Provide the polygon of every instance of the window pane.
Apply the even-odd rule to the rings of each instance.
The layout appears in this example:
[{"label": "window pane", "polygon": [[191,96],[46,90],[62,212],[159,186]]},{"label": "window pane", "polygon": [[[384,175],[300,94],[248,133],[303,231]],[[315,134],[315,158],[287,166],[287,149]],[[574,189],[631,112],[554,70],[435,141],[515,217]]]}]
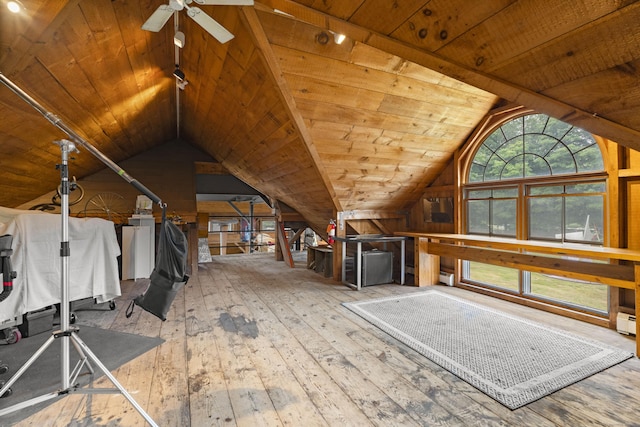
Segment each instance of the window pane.
[{"label": "window pane", "polygon": [[525,131],[528,133],[536,133],[540,134],[543,133],[548,120],[548,116],[541,114],[531,114],[533,115],[528,115],[524,117],[525,125]]},{"label": "window pane", "polygon": [[562,239],[562,197],[541,197],[539,198],[529,199],[529,238],[534,239]]},{"label": "window pane", "polygon": [[492,181],[525,177],[534,177],[581,172],[604,171],[602,155],[595,139],[589,132],[543,114],[533,114],[514,119],[503,124],[487,138],[475,153],[470,172],[470,182]]},{"label": "window pane", "polygon": [[489,160],[494,153],[493,151],[488,148],[487,147],[487,146],[483,144],[477,151],[474,157],[474,158],[473,162],[478,164],[479,165],[486,165]]},{"label": "window pane", "polygon": [[572,127],[572,125],[563,122],[554,118],[550,117],[545,130],[545,134],[555,137],[557,139],[562,139],[563,136],[567,134]]},{"label": "window pane", "polygon": [[493,234],[505,236],[510,236],[515,237],[516,229],[516,199],[501,199],[492,201],[492,230]]},{"label": "window pane", "polygon": [[464,261],[469,263],[468,276],[464,278],[487,285],[519,292],[519,272],[515,269],[480,263],[476,262]]},{"label": "window pane", "polygon": [[554,186],[532,186],[528,188],[528,194],[532,196],[540,195],[563,194],[564,192],[564,186],[560,185]]},{"label": "window pane", "polygon": [[470,170],[469,178],[469,182],[480,182],[484,181],[484,175],[485,167],[475,163],[473,163]]},{"label": "window pane", "polygon": [[567,194],[592,193],[603,193],[607,190],[605,184],[602,180],[598,182],[584,183],[569,185],[567,185],[565,190]]},{"label": "window pane", "polygon": [[519,117],[508,122],[501,126],[501,128],[504,133],[505,137],[509,140],[517,137],[523,134],[523,124],[524,120],[523,117]]},{"label": "window pane", "polygon": [[493,151],[497,150],[506,140],[501,130],[499,129],[495,131],[484,141],[483,145],[485,145],[491,149]]},{"label": "window pane", "polygon": [[524,176],[524,170],[523,157],[524,156],[520,155],[512,158],[505,167],[501,175],[501,179],[520,178]]},{"label": "window pane", "polygon": [[[491,185],[492,181],[511,180],[506,186],[488,190],[489,186],[466,191],[467,201],[467,233],[516,238],[516,225],[525,221],[528,235],[523,238],[579,243],[602,244],[604,239],[606,180],[591,181],[588,175],[583,182],[577,174],[587,172],[604,172],[604,163],[598,142],[589,132],[543,114],[531,114],[505,122],[486,139],[476,153],[469,170],[469,182],[486,182]],[[528,296],[557,302],[561,305],[576,307],[603,313],[608,309],[608,286],[567,280],[563,278],[474,262],[464,261],[463,266],[463,277],[479,285],[517,292],[525,292]],[[554,175],[560,175],[554,181],[544,178]],[[531,177],[531,182],[524,180]]]},{"label": "window pane", "polygon": [[468,233],[473,234],[489,234],[489,200],[479,200],[477,201],[468,201],[467,205],[468,209],[468,215],[467,219],[468,229]]},{"label": "window pane", "polygon": [[531,273],[531,294],[553,300],[562,301],[570,304],[603,312],[608,312],[608,286],[606,285],[571,280],[565,279],[555,276],[546,275],[538,273]]},{"label": "window pane", "polygon": [[604,199],[600,194],[596,196],[574,196],[565,198],[565,239],[573,241],[596,242],[602,242]]},{"label": "window pane", "polygon": [[485,172],[485,178],[484,176],[485,181],[500,180],[501,176],[505,163],[500,157],[494,155],[487,164]]},{"label": "window pane", "polygon": [[571,151],[571,152],[576,153],[592,145],[596,144],[595,140],[591,134],[579,128],[573,128],[565,137],[563,141]]},{"label": "window pane", "polygon": [[525,166],[526,164],[524,175],[525,177],[546,176],[551,175],[552,172],[547,161],[543,158],[539,156],[531,154],[525,154]]},{"label": "window pane", "polygon": [[495,189],[493,191],[493,198],[513,198],[518,196],[518,191],[517,187],[509,187],[511,188],[507,188]]},{"label": "window pane", "polygon": [[545,135],[533,134],[525,135],[525,152],[535,154],[544,157],[560,142],[556,139]]},{"label": "window pane", "polygon": [[580,172],[597,171],[603,170],[604,166],[601,152],[597,144],[595,144],[579,152],[574,154]]},{"label": "window pane", "polygon": [[524,151],[524,142],[522,137],[509,140],[506,144],[502,146],[498,153],[501,157],[507,161],[517,156],[522,156]]},{"label": "window pane", "polygon": [[491,190],[469,190],[468,192],[468,196],[466,196],[470,199],[481,199],[490,198],[491,196]]},{"label": "window pane", "polygon": [[558,144],[549,154],[546,158],[550,165],[552,170],[552,174],[560,174],[573,173],[577,172],[577,170],[573,155],[571,153],[563,144]]}]

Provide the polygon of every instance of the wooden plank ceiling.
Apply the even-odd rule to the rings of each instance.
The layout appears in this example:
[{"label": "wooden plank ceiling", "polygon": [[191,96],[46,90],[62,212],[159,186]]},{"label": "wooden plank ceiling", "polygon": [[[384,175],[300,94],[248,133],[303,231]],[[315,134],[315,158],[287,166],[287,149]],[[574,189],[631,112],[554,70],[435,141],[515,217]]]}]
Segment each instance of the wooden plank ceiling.
[{"label": "wooden plank ceiling", "polygon": [[[578,0],[551,3],[545,0],[473,2],[465,0],[398,1],[360,0],[264,0],[253,7],[200,6],[236,36],[223,46],[181,11],[177,25],[187,38],[178,60],[189,84],[177,91],[172,73],[175,66],[173,19],[158,34],[140,30],[140,26],[163,1],[85,0],[22,0],[28,13],[19,16],[0,10],[0,71],[117,163],[176,137],[209,153],[231,172],[257,190],[298,210],[314,228],[322,229],[335,211],[399,211],[413,205],[485,114],[494,106],[509,103],[530,107],[575,124],[634,149],[640,149],[640,86],[637,81],[640,56],[640,3],[629,1]],[[0,87],[0,206],[16,207],[55,188],[58,178],[59,148],[50,142],[65,136],[5,87]],[[73,174],[80,179],[104,167],[90,155],[81,155],[73,163]],[[348,36],[341,46],[334,42],[333,31]]]}]

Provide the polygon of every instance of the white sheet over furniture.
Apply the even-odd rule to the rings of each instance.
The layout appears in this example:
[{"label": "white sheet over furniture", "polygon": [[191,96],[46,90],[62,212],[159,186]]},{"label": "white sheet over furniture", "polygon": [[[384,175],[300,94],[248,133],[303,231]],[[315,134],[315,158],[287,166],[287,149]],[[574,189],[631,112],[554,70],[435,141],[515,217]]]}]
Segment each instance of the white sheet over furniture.
[{"label": "white sheet over furniture", "polygon": [[[19,210],[0,207],[0,235],[11,234],[13,238],[11,263],[18,276],[14,280],[14,290],[7,299],[0,303],[0,325],[30,311],[35,311],[60,302],[61,298],[61,215],[27,210]],[[113,299],[121,294],[117,258],[120,253],[113,222],[97,218],[80,218],[70,217],[69,222],[69,243],[70,247],[69,270],[69,296],[71,301],[87,298],[95,298],[99,304]]]}]

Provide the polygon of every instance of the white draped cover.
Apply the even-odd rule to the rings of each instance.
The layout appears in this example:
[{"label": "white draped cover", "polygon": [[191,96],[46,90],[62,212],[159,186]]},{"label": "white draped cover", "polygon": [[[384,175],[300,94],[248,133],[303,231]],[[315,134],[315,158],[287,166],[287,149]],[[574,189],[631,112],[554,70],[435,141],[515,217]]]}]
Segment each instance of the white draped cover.
[{"label": "white draped cover", "polygon": [[[38,310],[61,301],[61,215],[29,210],[19,210],[0,207],[0,235],[11,234],[13,237],[11,263],[18,276],[13,281],[13,291],[8,298],[0,303],[0,327],[25,313]],[[69,222],[69,243],[70,247],[69,270],[69,301],[95,297],[98,303],[109,301],[121,294],[117,258],[120,253],[113,222],[96,218],[80,218],[70,217]]]}]

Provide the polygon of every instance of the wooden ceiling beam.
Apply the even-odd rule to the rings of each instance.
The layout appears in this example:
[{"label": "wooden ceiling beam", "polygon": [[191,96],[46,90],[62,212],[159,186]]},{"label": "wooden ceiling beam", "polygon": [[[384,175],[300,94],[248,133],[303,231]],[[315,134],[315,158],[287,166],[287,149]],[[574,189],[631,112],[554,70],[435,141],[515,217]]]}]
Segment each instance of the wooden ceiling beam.
[{"label": "wooden ceiling beam", "polygon": [[240,15],[254,40],[257,50],[260,54],[266,67],[270,70],[270,75],[279,89],[279,93],[286,108],[312,159],[315,167],[318,173],[327,189],[336,210],[341,210],[341,203],[330,179],[325,168],[321,167],[322,161],[314,144],[314,142],[301,114],[298,110],[293,96],[271,47],[271,45],[267,37],[254,9],[242,6]]},{"label": "wooden ceiling beam", "polygon": [[286,13],[299,20],[337,33],[341,33],[354,40],[379,49],[473,86],[488,91],[509,101],[531,108],[609,139],[629,148],[640,151],[640,132],[599,116],[594,112],[582,110],[567,103],[517,85],[496,77],[448,60],[441,56],[420,49],[416,47],[316,10],[290,0],[260,0],[263,4]]}]

